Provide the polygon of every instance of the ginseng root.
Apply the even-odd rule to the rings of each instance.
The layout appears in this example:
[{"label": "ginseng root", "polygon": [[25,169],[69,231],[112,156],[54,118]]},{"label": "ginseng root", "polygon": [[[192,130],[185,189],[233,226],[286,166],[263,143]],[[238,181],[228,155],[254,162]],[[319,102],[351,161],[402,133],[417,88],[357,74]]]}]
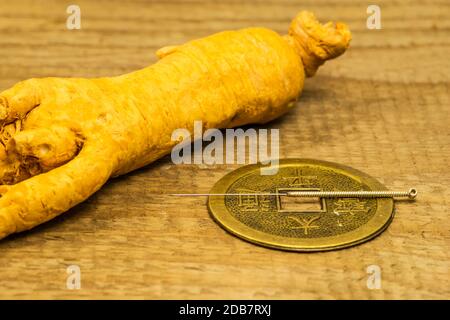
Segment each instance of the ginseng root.
[{"label": "ginseng root", "polygon": [[49,220],[85,200],[96,191],[111,177],[121,175],[150,163],[168,153],[177,142],[171,140],[171,133],[178,128],[193,129],[194,121],[201,120],[206,128],[229,128],[252,123],[264,124],[287,112],[295,103],[302,90],[305,76],[313,76],[319,66],[329,59],[337,57],[347,49],[351,36],[347,27],[340,23],[320,24],[311,12],[300,12],[291,23],[288,34],[283,36],[264,28],[251,28],[234,31],[226,31],[180,45],[166,47],[157,51],[159,62],[141,70],[116,77],[91,79],[71,78],[54,78],[32,79],[21,82],[0,94],[0,238],[16,232],[24,231]]}]

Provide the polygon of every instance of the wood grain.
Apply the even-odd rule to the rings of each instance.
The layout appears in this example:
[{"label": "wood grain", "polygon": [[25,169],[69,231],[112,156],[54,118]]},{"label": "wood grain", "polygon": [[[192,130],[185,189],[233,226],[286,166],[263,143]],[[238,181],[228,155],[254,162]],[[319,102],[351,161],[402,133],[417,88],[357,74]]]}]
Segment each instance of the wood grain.
[{"label": "wood grain", "polygon": [[[97,77],[119,74],[143,67],[155,61],[154,51],[161,46],[179,43],[222,30],[261,25],[285,33],[290,19],[301,9],[313,10],[322,19],[341,20],[348,23],[353,33],[352,48],[342,57],[325,65],[315,78],[309,79],[297,108],[267,127],[281,129],[281,157],[304,157],[333,161],[349,165],[373,175],[394,190],[415,187],[421,192],[416,203],[396,203],[396,217],[387,231],[373,241],[346,250],[312,254],[289,253],[261,248],[228,235],[209,218],[204,198],[178,198],[166,195],[173,192],[208,192],[213,183],[237,166],[174,166],[168,158],[123,177],[112,180],[89,200],[58,218],[29,232],[10,237],[0,242],[0,298],[149,298],[210,299],[225,298],[316,299],[449,298],[450,126],[449,88],[450,56],[450,3],[443,1],[377,1],[382,11],[382,30],[366,29],[367,2],[350,0],[208,1],[76,0],[82,11],[82,29],[69,31],[65,27],[67,1],[45,1],[17,0],[11,3],[0,1],[0,90],[5,89],[20,80],[32,77],[57,76]],[[66,267],[72,264],[80,265],[82,275],[82,289],[69,291],[66,286]],[[368,290],[366,267],[375,264],[382,269],[382,289]]]}]

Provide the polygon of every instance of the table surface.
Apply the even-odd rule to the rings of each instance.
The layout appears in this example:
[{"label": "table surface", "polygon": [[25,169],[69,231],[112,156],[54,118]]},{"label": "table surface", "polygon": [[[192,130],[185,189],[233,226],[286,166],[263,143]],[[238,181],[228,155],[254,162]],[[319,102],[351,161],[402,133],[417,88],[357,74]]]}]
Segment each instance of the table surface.
[{"label": "table surface", "polygon": [[[179,198],[167,195],[176,192],[208,192],[213,183],[238,166],[218,166],[214,168],[191,165],[174,166],[168,157],[125,176],[112,180],[90,199],[54,220],[30,231],[0,241],[0,298],[162,298],[197,299],[208,298],[308,299],[449,298],[450,126],[449,100],[450,48],[450,3],[443,1],[377,1],[381,8],[382,30],[370,30],[366,28],[367,1],[289,0],[160,1],[76,0],[81,9],[82,30],[66,30],[67,1],[45,1],[17,0],[11,3],[0,1],[0,90],[5,89],[16,82],[30,77],[63,76],[93,77],[115,75],[141,68],[155,61],[154,51],[164,45],[180,43],[223,30],[252,26],[266,26],[284,34],[292,17],[301,9],[313,10],[321,20],[339,20],[348,23],[353,33],[351,48],[343,57],[327,63],[315,77],[307,80],[302,98],[292,112],[265,127],[280,129],[281,157],[315,158],[349,165],[376,177],[390,189],[400,191],[414,186],[421,192],[416,202],[397,202],[395,220],[382,235],[362,245],[339,251],[308,254],[283,252],[252,245],[230,235],[215,224],[208,214],[205,198]],[[81,272],[81,290],[69,290],[66,285],[67,269],[71,265],[79,265]],[[367,268],[371,265],[381,266],[381,290],[367,289]]]}]

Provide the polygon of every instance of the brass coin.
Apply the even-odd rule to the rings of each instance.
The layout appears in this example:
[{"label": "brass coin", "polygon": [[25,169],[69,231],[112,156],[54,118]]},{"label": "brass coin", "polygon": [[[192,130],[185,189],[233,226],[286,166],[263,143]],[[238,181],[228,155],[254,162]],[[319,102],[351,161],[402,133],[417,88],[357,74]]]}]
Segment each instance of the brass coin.
[{"label": "brass coin", "polygon": [[387,228],[394,216],[394,204],[392,198],[333,198],[309,199],[309,202],[293,202],[281,193],[288,191],[306,190],[317,191],[347,191],[364,190],[368,191],[387,190],[385,186],[372,177],[358,170],[342,165],[330,162],[306,159],[284,159],[279,162],[277,174],[271,175],[261,175],[262,164],[244,166],[226,175],[215,184],[208,199],[208,207],[212,216],[224,229],[237,236],[253,243],[272,248],[295,251],[324,251],[349,247],[372,239]]}]

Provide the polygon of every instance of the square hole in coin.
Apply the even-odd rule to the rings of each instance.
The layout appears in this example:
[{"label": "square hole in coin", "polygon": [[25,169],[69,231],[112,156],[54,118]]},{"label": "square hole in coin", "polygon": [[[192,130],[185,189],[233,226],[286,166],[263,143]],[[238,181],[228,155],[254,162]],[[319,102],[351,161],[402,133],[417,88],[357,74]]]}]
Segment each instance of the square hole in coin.
[{"label": "square hole in coin", "polygon": [[280,203],[282,211],[288,211],[305,212],[314,211],[314,212],[322,210],[322,200],[318,197],[305,198],[299,197],[291,197],[283,195],[280,195]]}]

